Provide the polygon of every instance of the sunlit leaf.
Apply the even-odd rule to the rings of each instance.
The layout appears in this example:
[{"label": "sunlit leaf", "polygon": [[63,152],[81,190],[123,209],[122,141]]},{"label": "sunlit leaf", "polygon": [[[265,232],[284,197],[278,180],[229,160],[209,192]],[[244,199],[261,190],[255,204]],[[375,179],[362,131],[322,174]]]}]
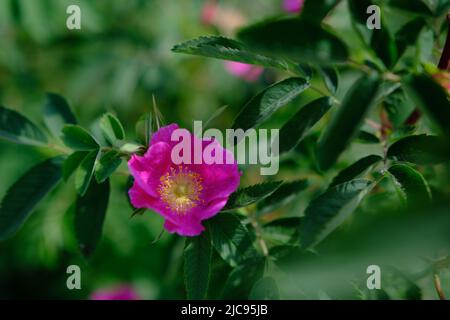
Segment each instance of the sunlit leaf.
[{"label": "sunlit leaf", "polygon": [[107,114],[103,115],[100,121],[99,125],[101,129],[104,136],[108,142],[112,144],[116,142],[117,140],[121,140],[125,139],[125,132],[123,127],[121,123],[117,117],[110,113],[105,113]]},{"label": "sunlit leaf", "polygon": [[97,182],[101,183],[111,176],[111,175],[121,164],[122,160],[118,152],[114,150],[111,150],[101,155],[95,168],[95,175]]},{"label": "sunlit leaf", "polygon": [[35,124],[19,113],[13,110],[0,106],[0,138],[13,142],[21,144],[37,146],[42,146],[46,144],[47,140],[45,135]]},{"label": "sunlit leaf", "polygon": [[62,130],[63,134],[62,138],[65,145],[75,150],[84,151],[90,151],[99,148],[99,144],[95,139],[90,133],[80,126],[76,125],[65,125]]},{"label": "sunlit leaf", "polygon": [[94,172],[96,166],[100,155],[100,151],[90,151],[85,157],[80,164],[75,173],[75,185],[78,193],[82,196],[85,194],[91,182]]},{"label": "sunlit leaf", "polygon": [[309,84],[305,79],[299,78],[289,78],[272,85],[261,92],[250,100],[242,109],[234,121],[232,128],[236,129],[240,128],[244,130],[251,128],[256,127],[269,118],[277,110],[291,101],[308,88]]},{"label": "sunlit leaf", "polygon": [[64,159],[63,168],[63,175],[64,181],[67,181],[80,165],[83,160],[88,154],[90,152],[84,151],[77,151],[68,156],[65,161]]}]

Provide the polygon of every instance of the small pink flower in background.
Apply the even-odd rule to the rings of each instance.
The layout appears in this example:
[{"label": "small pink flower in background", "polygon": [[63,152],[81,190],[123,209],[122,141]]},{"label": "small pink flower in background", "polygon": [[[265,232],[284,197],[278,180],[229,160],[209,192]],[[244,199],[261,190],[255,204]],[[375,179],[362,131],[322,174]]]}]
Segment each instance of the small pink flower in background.
[{"label": "small pink flower in background", "polygon": [[200,19],[203,24],[207,26],[212,26],[218,29],[222,35],[223,34],[230,35],[234,34],[236,30],[242,27],[247,23],[247,19],[242,12],[230,6],[223,5],[223,1],[220,5],[218,1],[212,0],[205,1],[201,11]]},{"label": "small pink flower in background", "polygon": [[207,1],[204,5],[202,9],[201,16],[201,22],[206,25],[213,25],[217,13],[218,7],[218,5],[213,1]]},{"label": "small pink flower in background", "polygon": [[139,300],[141,299],[135,290],[131,286],[127,285],[119,286],[107,289],[100,289],[93,292],[90,297],[90,300]]},{"label": "small pink flower in background", "polygon": [[304,4],[304,0],[283,0],[283,7],[284,11],[291,13],[298,13],[301,11]]},{"label": "small pink flower in background", "polygon": [[[176,233],[182,236],[198,236],[204,229],[201,222],[216,215],[225,205],[230,194],[237,189],[240,179],[240,174],[232,153],[221,147],[217,141],[200,140],[185,129],[180,129],[176,123],[160,128],[152,137],[150,146],[144,156],[133,155],[128,164],[131,173],[134,178],[134,183],[129,192],[130,200],[134,207],[152,209],[165,219],[164,228],[171,233]],[[196,144],[200,144],[203,150],[210,145],[219,155],[213,154],[223,159],[222,164],[213,163],[202,159],[201,164],[194,164],[194,152],[191,152],[189,164],[175,164],[172,158],[172,151],[179,141],[171,141],[172,133],[177,129],[184,132],[189,137],[192,150]],[[227,164],[226,158],[233,159],[232,164]]]},{"label": "small pink flower in background", "polygon": [[226,63],[225,61],[225,69],[231,74],[236,77],[238,77],[250,82],[254,82],[257,81],[262,74],[264,70],[262,67],[252,65],[238,62],[231,61],[227,61]]}]

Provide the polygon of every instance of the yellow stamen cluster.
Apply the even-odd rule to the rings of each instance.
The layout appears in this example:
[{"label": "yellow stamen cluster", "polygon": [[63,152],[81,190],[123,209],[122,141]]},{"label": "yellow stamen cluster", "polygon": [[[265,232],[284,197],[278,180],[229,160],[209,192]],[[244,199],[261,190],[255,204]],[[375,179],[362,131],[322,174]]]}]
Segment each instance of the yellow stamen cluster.
[{"label": "yellow stamen cluster", "polygon": [[178,168],[170,168],[172,169],[160,178],[160,183],[158,190],[162,200],[166,203],[168,208],[174,211],[178,214],[184,214],[189,210],[196,206],[201,202],[200,195],[203,189],[202,184],[202,179],[199,174],[190,171],[180,165]]}]

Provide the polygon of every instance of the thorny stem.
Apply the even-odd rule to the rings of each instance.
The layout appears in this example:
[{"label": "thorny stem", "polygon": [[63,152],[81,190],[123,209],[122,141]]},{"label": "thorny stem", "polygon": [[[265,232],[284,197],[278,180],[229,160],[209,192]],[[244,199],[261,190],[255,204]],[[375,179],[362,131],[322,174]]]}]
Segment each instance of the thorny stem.
[{"label": "thorny stem", "polygon": [[388,140],[389,134],[392,129],[392,126],[388,116],[387,113],[383,107],[380,114],[381,124],[380,133],[383,150],[383,161],[385,169],[387,169],[388,159],[387,152],[388,154],[388,147],[389,143]]},{"label": "thorny stem", "polygon": [[374,121],[370,119],[366,118],[365,120],[366,124],[373,128],[374,129],[378,131],[381,129],[381,125]]},{"label": "thorny stem", "polygon": [[[438,65],[438,69],[443,70],[450,71],[450,13],[448,13],[446,19],[448,23],[448,29],[446,41]],[[421,113],[417,107],[415,110],[405,122],[405,124],[409,125],[413,125],[417,123],[417,122],[421,117]],[[439,32],[435,33],[439,42]]]},{"label": "thorny stem", "polygon": [[255,230],[255,234],[262,251],[264,256],[268,258],[269,254],[268,247],[263,237],[263,232],[256,215],[255,212],[252,212],[248,214],[248,216],[252,225]]},{"label": "thorny stem", "polygon": [[440,59],[438,66],[439,69],[444,70],[450,70],[450,12],[448,15],[447,13],[448,30],[446,42]]}]

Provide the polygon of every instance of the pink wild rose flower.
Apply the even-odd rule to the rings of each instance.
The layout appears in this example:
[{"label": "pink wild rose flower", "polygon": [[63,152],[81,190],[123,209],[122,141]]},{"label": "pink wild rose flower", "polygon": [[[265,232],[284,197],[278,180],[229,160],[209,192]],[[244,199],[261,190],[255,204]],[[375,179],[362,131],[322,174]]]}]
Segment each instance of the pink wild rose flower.
[{"label": "pink wild rose flower", "polygon": [[[178,124],[171,124],[159,129],[152,137],[150,145],[144,156],[133,155],[128,164],[131,173],[134,178],[134,183],[129,192],[131,202],[135,208],[147,208],[155,211],[165,219],[164,228],[171,233],[176,233],[182,236],[198,236],[204,229],[201,222],[216,215],[225,205],[230,194],[236,190],[239,184],[240,176],[237,164],[231,152],[221,147],[217,140],[201,140],[185,129],[179,129]],[[172,150],[179,144],[178,140],[171,141],[172,133],[176,130],[184,133],[189,137],[191,149],[190,160],[177,165],[172,158]],[[200,145],[205,152],[208,147],[215,150],[211,152],[215,159],[222,158],[223,161],[209,161],[203,158],[194,162],[200,156],[194,154],[194,145]],[[185,157],[181,151],[181,158]],[[226,161],[227,157],[233,161]]]},{"label": "pink wild rose flower", "polygon": [[263,72],[264,69],[261,67],[243,63],[231,61],[227,61],[226,63],[225,61],[225,69],[231,74],[236,77],[241,78],[249,82],[254,82],[259,79],[259,78]]},{"label": "pink wild rose flower", "polygon": [[100,289],[93,292],[90,297],[90,300],[140,300],[140,298],[136,291],[132,287],[128,285],[122,285],[117,287],[106,289]]},{"label": "pink wild rose flower", "polygon": [[304,0],[283,0],[283,10],[289,13],[297,13],[301,12],[302,8],[304,4]]}]

